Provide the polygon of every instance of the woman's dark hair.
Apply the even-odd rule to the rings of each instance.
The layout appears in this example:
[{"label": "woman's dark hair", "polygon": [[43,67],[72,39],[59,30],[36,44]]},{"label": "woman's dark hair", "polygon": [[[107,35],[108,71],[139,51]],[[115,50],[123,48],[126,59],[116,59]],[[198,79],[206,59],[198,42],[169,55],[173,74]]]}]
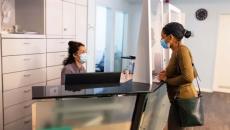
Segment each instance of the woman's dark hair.
[{"label": "woman's dark hair", "polygon": [[65,65],[70,64],[75,62],[75,59],[73,55],[78,51],[81,46],[85,46],[85,45],[79,42],[73,41],[69,41],[68,44],[69,45],[68,52],[68,57],[63,61],[63,65]]},{"label": "woman's dark hair", "polygon": [[176,22],[172,22],[167,24],[163,27],[163,28],[162,30],[164,34],[169,35],[173,34],[172,35],[178,40],[181,41],[183,37],[188,38],[191,36],[191,31],[189,31],[185,29],[184,28],[182,24]]}]

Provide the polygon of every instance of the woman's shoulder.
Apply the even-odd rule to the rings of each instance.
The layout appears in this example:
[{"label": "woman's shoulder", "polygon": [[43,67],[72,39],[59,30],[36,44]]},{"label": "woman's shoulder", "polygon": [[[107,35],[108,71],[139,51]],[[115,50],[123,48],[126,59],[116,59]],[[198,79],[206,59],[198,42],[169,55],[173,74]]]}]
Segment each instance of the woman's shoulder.
[{"label": "woman's shoulder", "polygon": [[182,44],[180,45],[180,49],[185,49],[189,50],[189,49],[186,45]]},{"label": "woman's shoulder", "polygon": [[189,48],[186,46],[182,44],[183,45],[180,45],[179,49],[179,53],[182,52],[180,53],[190,52]]},{"label": "woman's shoulder", "polygon": [[71,63],[66,65],[63,67],[69,68],[67,67],[72,67],[75,63]]},{"label": "woman's shoulder", "polygon": [[66,69],[70,67],[70,64],[66,64],[68,65],[64,65],[63,68],[64,69]]},{"label": "woman's shoulder", "polygon": [[73,68],[73,63],[65,65],[64,65],[62,69],[62,71],[67,71],[71,70],[72,66]]}]

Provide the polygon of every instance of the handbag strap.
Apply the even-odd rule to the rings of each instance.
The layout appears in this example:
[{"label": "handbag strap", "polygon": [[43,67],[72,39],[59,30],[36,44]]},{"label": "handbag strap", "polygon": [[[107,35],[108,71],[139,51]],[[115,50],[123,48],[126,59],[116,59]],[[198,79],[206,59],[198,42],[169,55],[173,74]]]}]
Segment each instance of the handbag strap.
[{"label": "handbag strap", "polygon": [[165,83],[164,81],[160,81],[157,85],[157,87],[151,91],[154,92],[156,91],[164,85],[162,84],[166,84]]},{"label": "handbag strap", "polygon": [[198,80],[198,78],[201,82],[199,75],[195,66],[193,62],[192,65],[195,70],[197,74],[196,81],[198,88],[199,89],[198,96],[201,96],[201,92],[200,87]]}]

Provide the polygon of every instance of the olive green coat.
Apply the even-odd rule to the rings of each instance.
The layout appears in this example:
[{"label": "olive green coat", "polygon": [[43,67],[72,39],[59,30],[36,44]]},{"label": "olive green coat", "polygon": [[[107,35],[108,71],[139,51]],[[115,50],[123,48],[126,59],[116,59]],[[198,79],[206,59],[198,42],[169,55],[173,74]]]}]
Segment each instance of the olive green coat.
[{"label": "olive green coat", "polygon": [[195,68],[193,67],[193,63],[192,56],[189,50],[186,46],[182,45],[179,45],[179,49],[178,47],[177,51],[173,51],[168,65],[166,69],[166,73],[167,79],[166,79],[168,95],[170,100],[172,101],[175,96],[176,94],[178,98],[189,98],[197,96],[197,92],[193,84],[193,81],[194,79],[197,75]]}]

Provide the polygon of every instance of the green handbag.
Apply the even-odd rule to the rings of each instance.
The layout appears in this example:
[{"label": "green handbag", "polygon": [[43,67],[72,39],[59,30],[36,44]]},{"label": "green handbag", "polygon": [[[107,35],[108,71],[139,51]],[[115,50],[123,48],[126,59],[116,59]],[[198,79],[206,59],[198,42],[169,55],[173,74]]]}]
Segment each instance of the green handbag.
[{"label": "green handbag", "polygon": [[[178,115],[179,122],[181,127],[185,127],[200,126],[204,125],[204,117],[203,102],[203,98],[201,93],[199,84],[197,78],[196,79],[199,90],[198,95],[198,97],[196,97],[188,99],[182,99],[175,97],[175,98],[172,105],[175,105],[176,109],[174,109],[175,111]],[[194,68],[196,67],[193,64]]]},{"label": "green handbag", "polygon": [[178,114],[180,126],[183,127],[201,126],[204,124],[204,114],[202,100],[202,96],[200,95],[197,97],[196,97],[189,99],[175,99],[174,104],[176,108],[175,110]]}]

